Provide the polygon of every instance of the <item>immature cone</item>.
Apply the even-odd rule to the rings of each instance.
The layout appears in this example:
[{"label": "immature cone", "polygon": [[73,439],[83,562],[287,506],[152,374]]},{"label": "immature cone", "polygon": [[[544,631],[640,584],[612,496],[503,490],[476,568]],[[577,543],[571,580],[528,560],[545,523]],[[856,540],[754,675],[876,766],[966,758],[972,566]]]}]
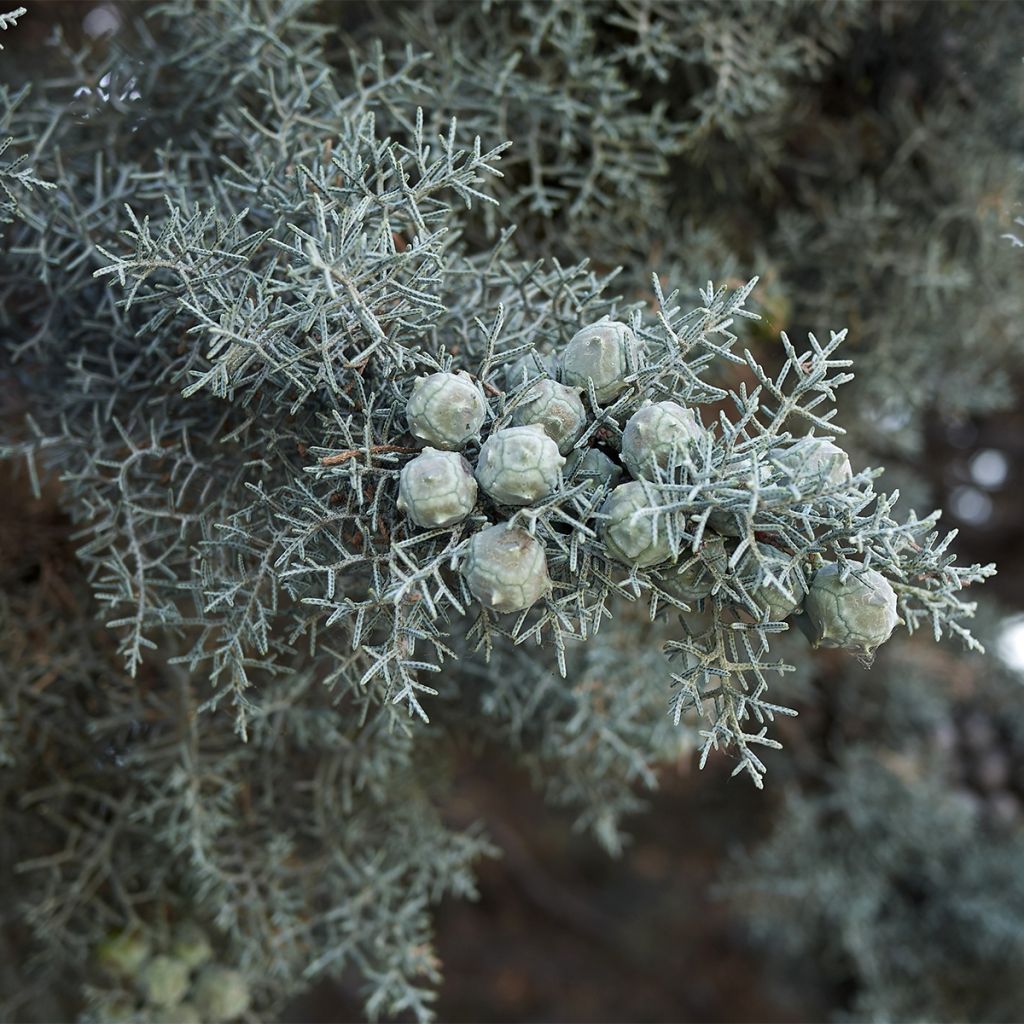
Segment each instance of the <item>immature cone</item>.
[{"label": "immature cone", "polygon": [[647,567],[668,561],[671,557],[671,550],[664,522],[658,522],[656,513],[639,511],[651,508],[652,502],[641,482],[629,482],[616,486],[599,510],[602,517],[601,536],[608,553],[617,560],[628,565]]},{"label": "immature cone", "polygon": [[517,426],[538,425],[556,442],[560,454],[567,454],[586,428],[586,412],[578,390],[548,379],[541,379],[531,388],[524,401],[517,406],[513,414],[513,421]]},{"label": "immature cone", "polygon": [[[708,525],[719,535],[731,537],[741,537],[745,531],[746,509],[742,504],[733,511],[717,508],[712,511],[708,519]],[[730,461],[728,468],[729,477],[753,488],[754,461],[750,456]],[[776,483],[778,475],[767,458],[762,456],[758,461],[757,474],[761,485]],[[742,497],[741,502],[745,503],[748,499]]]},{"label": "immature cone", "polygon": [[[196,1007],[189,1003],[181,1003],[173,1007],[155,1009],[147,1018],[149,1024],[205,1024]],[[138,1014],[133,1014],[128,1019],[137,1023],[139,1019]]]},{"label": "immature cone", "polygon": [[[511,391],[528,382],[555,376],[555,358],[551,355],[543,355],[527,352],[506,368],[505,373],[505,385],[506,391]],[[538,368],[537,362],[539,357],[542,368]]]},{"label": "immature cone", "polygon": [[661,588],[684,603],[704,599],[710,595],[716,581],[716,575],[721,576],[727,571],[729,556],[722,538],[707,531],[696,557],[692,561],[675,572],[666,573]]},{"label": "immature cone", "polygon": [[197,979],[194,990],[194,1001],[203,1021],[218,1024],[234,1020],[248,1009],[250,1001],[250,990],[244,977],[240,972],[218,965],[211,965],[204,968]]},{"label": "immature cone", "polygon": [[473,509],[477,498],[477,485],[471,466],[459,452],[437,450],[429,446],[403,467],[400,477],[397,507],[408,515],[416,525],[425,528],[448,527],[465,519]]},{"label": "immature cone", "polygon": [[825,483],[832,487],[838,487],[852,479],[852,468],[847,453],[831,441],[809,435],[797,441],[788,449],[773,449],[771,455],[785,467],[791,478],[822,477]]},{"label": "immature cone", "polygon": [[736,538],[740,537],[743,532],[737,514],[719,509],[714,509],[708,518],[708,525],[721,535]]},{"label": "immature cone", "polygon": [[113,975],[124,978],[134,977],[150,956],[151,948],[147,940],[137,932],[123,931],[110,936],[97,947],[96,957],[100,966]]},{"label": "immature cone", "polygon": [[561,372],[563,383],[586,390],[589,380],[593,381],[597,400],[602,404],[609,404],[625,387],[624,379],[640,366],[641,348],[633,331],[628,325],[605,318],[580,330],[569,342],[561,356]]},{"label": "immature cone", "polygon": [[435,373],[418,379],[407,403],[406,416],[410,432],[418,439],[439,449],[456,450],[477,437],[486,415],[486,404],[479,390],[467,374]]},{"label": "immature cone", "polygon": [[896,593],[887,579],[873,569],[860,569],[841,582],[838,563],[829,563],[820,568],[813,579],[806,601],[806,611],[813,630],[812,641],[816,646],[849,648],[868,654],[888,640],[899,621]]},{"label": "immature cone", "polygon": [[792,596],[788,597],[776,587],[767,582],[755,585],[759,567],[759,561],[749,549],[737,565],[737,574],[743,582],[748,594],[761,611],[767,610],[770,622],[783,621],[801,609],[807,587],[803,575],[795,566],[784,572],[783,566],[790,560],[786,553],[771,545],[758,542],[757,547],[760,553],[762,562],[768,562],[773,575]]},{"label": "immature cone", "polygon": [[482,529],[471,538],[462,571],[471,594],[485,607],[501,613],[522,611],[532,606],[550,587],[546,556],[543,545],[523,529],[500,524]]},{"label": "immature cone", "polygon": [[200,966],[208,961],[212,956],[212,948],[205,930],[193,921],[184,921],[176,928],[171,951],[176,958],[185,962],[190,969]]},{"label": "immature cone", "polygon": [[566,479],[576,483],[589,479],[599,484],[606,484],[613,487],[622,479],[622,469],[600,450],[596,448],[575,449],[569,455],[563,472]]},{"label": "immature cone", "polygon": [[148,962],[138,976],[138,987],[145,999],[152,1005],[164,1007],[175,1006],[183,1000],[189,988],[189,966],[183,961],[167,955],[158,955]]},{"label": "immature cone", "polygon": [[662,401],[654,403],[647,402],[629,419],[623,432],[621,453],[623,461],[634,478],[655,478],[654,464],[664,469],[669,465],[673,450],[677,452],[677,458],[684,453],[687,446],[699,440],[703,430],[694,412],[672,401]]},{"label": "immature cone", "polygon": [[[94,1019],[97,1024],[139,1024],[141,1015],[136,1006],[136,1001],[127,999],[120,993],[104,993],[98,1000],[88,1019]],[[159,1016],[159,1010],[154,1016]],[[147,1013],[146,1018],[152,1016]]]},{"label": "immature cone", "polygon": [[539,425],[502,428],[489,436],[481,448],[476,471],[477,480],[485,492],[498,503],[510,505],[529,505],[550,495],[557,489],[560,471],[566,460],[559,452],[557,445]]}]

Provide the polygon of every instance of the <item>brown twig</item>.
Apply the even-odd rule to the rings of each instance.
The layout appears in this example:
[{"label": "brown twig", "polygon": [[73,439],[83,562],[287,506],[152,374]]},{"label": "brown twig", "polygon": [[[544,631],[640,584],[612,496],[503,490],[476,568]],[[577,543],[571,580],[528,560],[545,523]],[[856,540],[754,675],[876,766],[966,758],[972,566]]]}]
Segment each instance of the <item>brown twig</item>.
[{"label": "brown twig", "polygon": [[324,466],[333,466],[341,464],[357,456],[367,452],[371,454],[386,453],[410,453],[420,450],[414,447],[394,445],[377,445],[366,448],[351,449],[320,458],[320,464]]}]

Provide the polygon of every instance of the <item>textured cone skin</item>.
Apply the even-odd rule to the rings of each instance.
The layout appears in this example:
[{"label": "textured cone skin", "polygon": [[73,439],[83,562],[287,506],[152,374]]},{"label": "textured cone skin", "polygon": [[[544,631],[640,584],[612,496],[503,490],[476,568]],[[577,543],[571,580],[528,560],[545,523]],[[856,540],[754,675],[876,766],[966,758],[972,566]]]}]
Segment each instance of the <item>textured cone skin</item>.
[{"label": "textured cone skin", "polygon": [[697,559],[677,572],[666,573],[662,586],[664,590],[680,600],[690,602],[703,599],[709,596],[716,581],[716,575],[708,568],[712,565],[720,576],[727,571],[729,556],[722,538],[706,531]]},{"label": "textured cone skin", "polygon": [[587,417],[585,408],[577,390],[552,380],[543,379],[537,382],[528,394],[525,401],[518,406],[513,414],[513,421],[517,426],[538,425],[557,443],[560,454],[566,455],[585,429]]},{"label": "textured cone skin", "polygon": [[116,976],[125,978],[135,976],[142,966],[150,958],[151,949],[144,937],[132,932],[120,932],[108,938],[97,948],[96,957],[99,964],[103,969]]},{"label": "textured cone skin", "polygon": [[190,969],[198,967],[210,960],[212,956],[212,948],[208,937],[203,929],[193,921],[185,921],[176,929],[171,952],[176,958],[185,962]]},{"label": "textured cone skin", "polygon": [[651,501],[640,482],[627,482],[616,487],[602,506],[601,513],[605,517],[601,531],[605,546],[611,556],[627,565],[647,567],[668,561],[671,557],[671,549],[664,524],[656,524],[656,517],[653,513],[643,514],[638,511],[651,507]]},{"label": "textured cone skin", "polygon": [[[526,353],[506,368],[505,373],[505,389],[510,392],[529,382],[555,376],[557,359],[552,355],[545,355]],[[538,369],[537,358],[539,358],[544,369]]]},{"label": "textured cone skin", "polygon": [[[740,560],[736,571],[743,581],[750,596],[760,609],[767,610],[770,621],[783,621],[801,609],[806,591],[806,586],[802,573],[794,568],[785,574],[778,568],[774,574],[792,595],[792,599],[780,592],[778,588],[766,583],[758,586],[754,584],[758,569],[758,562],[749,550]],[[774,562],[786,561],[788,557],[783,551],[768,544],[758,543],[757,547],[763,559],[770,559]]]},{"label": "textured cone skin", "polygon": [[470,591],[483,606],[498,612],[517,612],[531,607],[548,589],[550,585],[544,546],[524,530],[500,524],[480,531],[472,537],[462,570]]},{"label": "textured cone skin", "polygon": [[416,525],[425,528],[447,527],[464,520],[471,512],[476,502],[478,490],[471,466],[460,453],[428,448],[405,465],[401,471],[397,507],[408,515]]},{"label": "textured cone skin", "polygon": [[700,440],[703,430],[694,412],[672,401],[662,401],[655,403],[647,403],[628,420],[622,438],[622,460],[634,478],[654,478],[654,464],[665,470],[669,463],[674,449],[681,455],[688,445]]},{"label": "textured cone skin", "polygon": [[[743,525],[744,513],[739,513],[716,507],[710,514],[708,524],[719,535],[730,537],[740,537],[745,531]],[[746,457],[731,463],[730,475],[740,479],[753,479],[754,471],[754,462],[752,458]],[[758,475],[761,483],[778,483],[778,473],[767,458],[762,456],[758,462]]]},{"label": "textured cone skin", "polygon": [[559,482],[559,472],[565,463],[565,458],[559,453],[557,445],[539,425],[505,428],[492,434],[482,446],[475,475],[481,487],[496,502],[509,505],[528,505],[547,497],[555,491]]},{"label": "textured cone skin", "polygon": [[572,482],[577,483],[587,479],[613,487],[619,483],[623,475],[620,467],[601,451],[594,447],[581,450],[577,449],[568,456],[564,474],[567,480],[574,474]]},{"label": "textured cone skin", "polygon": [[[150,1024],[204,1024],[198,1010],[191,1003],[181,1003],[173,1007],[157,1009],[149,1018]],[[138,1018],[133,1015],[134,1020]]]},{"label": "textured cone skin", "polygon": [[735,514],[719,509],[714,509],[708,518],[708,525],[721,535],[735,538],[741,536],[743,532],[739,520]]},{"label": "textured cone skin", "polygon": [[812,582],[806,602],[806,611],[813,630],[812,640],[816,646],[849,648],[868,654],[888,640],[899,621],[896,594],[888,580],[873,569],[864,569],[850,574],[844,582],[840,582],[838,563],[830,563],[819,569]]},{"label": "textured cone skin", "polygon": [[165,955],[157,955],[145,966],[139,976],[139,989],[147,1001],[155,1006],[168,1007],[175,1006],[183,1000],[189,988],[189,967],[184,961]]},{"label": "textured cone skin", "polygon": [[640,365],[641,350],[635,334],[630,327],[622,323],[606,319],[583,328],[570,341],[562,354],[561,363],[562,381],[569,386],[587,389],[588,380],[592,380],[599,403],[608,404],[625,388],[624,378]]},{"label": "textured cone skin", "polygon": [[240,972],[217,965],[212,965],[203,969],[196,982],[194,990],[194,1001],[203,1021],[217,1024],[234,1020],[247,1010],[250,1002],[250,992],[244,977]]},{"label": "textured cone skin", "polygon": [[466,374],[434,373],[417,381],[410,396],[406,410],[407,424],[414,437],[438,449],[456,450],[477,437],[486,415],[486,404],[478,389]]},{"label": "textured cone skin", "polygon": [[852,479],[852,468],[847,453],[831,441],[809,436],[801,439],[788,449],[775,449],[771,453],[786,469],[792,478],[813,478],[822,477],[829,486],[838,487]]}]

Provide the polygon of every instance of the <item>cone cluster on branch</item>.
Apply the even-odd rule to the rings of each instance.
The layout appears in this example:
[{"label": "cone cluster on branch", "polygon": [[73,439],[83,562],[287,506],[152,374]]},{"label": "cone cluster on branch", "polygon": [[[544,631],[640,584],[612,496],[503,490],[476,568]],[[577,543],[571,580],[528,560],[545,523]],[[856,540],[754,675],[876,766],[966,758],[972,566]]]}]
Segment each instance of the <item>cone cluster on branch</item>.
[{"label": "cone cluster on branch", "polygon": [[96,947],[94,958],[104,983],[93,995],[95,1017],[99,1024],[227,1024],[240,1018],[249,1007],[251,999],[249,985],[242,973],[215,961],[215,952],[206,931],[194,922],[186,921],[179,925],[164,949],[155,948],[150,938],[139,931],[123,931],[112,934]]}]

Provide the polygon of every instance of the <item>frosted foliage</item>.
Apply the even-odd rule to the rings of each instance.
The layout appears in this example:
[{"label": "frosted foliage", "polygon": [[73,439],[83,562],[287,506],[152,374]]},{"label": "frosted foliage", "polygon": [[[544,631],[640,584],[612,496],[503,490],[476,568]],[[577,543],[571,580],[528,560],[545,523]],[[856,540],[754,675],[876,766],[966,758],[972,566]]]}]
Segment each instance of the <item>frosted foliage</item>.
[{"label": "frosted foliage", "polygon": [[645,477],[650,478],[654,475],[654,464],[664,469],[668,466],[675,451],[677,459],[684,454],[686,445],[698,441],[702,433],[702,428],[694,412],[672,401],[660,401],[652,403],[647,403],[628,420],[622,439],[622,460],[635,478]]},{"label": "frosted foliage", "polygon": [[[86,985],[138,995],[139,972],[155,954],[179,953],[173,924],[195,917],[211,929],[203,980],[172,1016],[215,1021],[249,1000],[256,1021],[286,1019],[285,1002],[332,977],[364,993],[364,1018],[430,1021],[441,973],[430,924],[437,900],[473,893],[473,861],[491,850],[486,836],[445,813],[459,763],[449,748],[466,736],[527,767],[550,800],[574,805],[610,845],[636,791],[693,744],[760,783],[794,689],[772,681],[815,660],[787,623],[763,624],[781,577],[859,558],[890,580],[908,629],[955,636],[971,647],[969,593],[992,569],[952,563],[951,537],[874,489],[877,472],[865,469],[838,485],[783,464],[807,431],[865,453],[857,406],[836,407],[852,371],[839,325],[852,324],[859,379],[909,422],[881,438],[903,453],[918,434],[918,409],[984,408],[988,378],[1019,365],[1020,269],[992,251],[1000,230],[971,212],[1010,197],[988,173],[980,121],[1006,118],[959,90],[947,124],[922,118],[896,78],[880,79],[870,96],[897,96],[906,116],[878,125],[852,117],[840,78],[860,75],[854,51],[829,48],[847,6],[615,0],[598,4],[328,3],[166,0],[117,8],[126,17],[115,41],[81,50],[74,40],[2,55],[10,86],[0,88],[0,224],[4,236],[0,459],[13,459],[77,534],[70,545],[34,521],[27,533],[72,575],[70,600],[16,566],[0,588],[0,761],[9,862],[20,866],[0,937],[24,958],[0,958],[0,1020],[72,1020],[47,1006],[51,986],[69,1006]],[[622,431],[645,402],[676,401],[710,426],[673,472],[620,486]],[[562,469],[558,442],[515,417],[544,377],[576,390],[589,419]],[[988,52],[966,43],[961,61],[923,35],[884,63],[971,69]],[[679,616],[665,579],[704,594],[694,549],[719,584],[698,614]],[[825,94],[800,77],[800,53],[835,53]],[[852,189],[864,166],[847,141],[876,138],[875,195]],[[416,489],[417,469],[442,454],[460,482]],[[753,561],[718,574],[717,515],[733,523],[727,552]],[[860,5],[877,42],[893,5]],[[20,30],[2,36],[11,51],[32,40]],[[463,456],[480,472],[474,505]]]},{"label": "frosted foliage", "polygon": [[[767,611],[769,621],[783,621],[800,609],[807,588],[800,569],[786,567],[790,556],[772,545],[757,543],[757,555],[750,549],[740,560],[737,571],[749,597],[757,609],[758,619]],[[773,582],[768,573],[778,584]]]},{"label": "frosted foliage", "polygon": [[676,572],[667,572],[662,583],[663,589],[679,600],[687,602],[703,599],[710,595],[716,581],[716,576],[723,576],[728,568],[729,556],[722,538],[714,535],[709,532],[705,535],[698,553]]},{"label": "frosted foliage", "polygon": [[832,442],[824,439],[809,436],[798,440],[791,448],[774,450],[770,453],[781,462],[791,477],[821,476],[828,485],[840,487],[851,479],[853,474],[849,458],[846,452]]},{"label": "frosted foliage", "polygon": [[840,579],[840,565],[831,562],[818,570],[812,582],[806,601],[806,611],[814,631],[814,641],[818,646],[850,648],[868,654],[888,640],[899,620],[896,595],[889,581],[874,569],[853,566],[847,567],[852,570],[845,580]]},{"label": "frosted foliage", "polygon": [[551,495],[558,486],[560,469],[566,463],[554,441],[538,426],[507,427],[497,431],[486,440],[481,449],[476,472],[479,484],[490,497],[501,504],[516,505],[529,505]]},{"label": "frosted foliage", "polygon": [[410,431],[417,439],[440,449],[455,450],[478,436],[486,414],[486,404],[479,390],[466,374],[434,373],[417,381],[410,396],[406,411],[407,420]]},{"label": "frosted foliage", "polygon": [[671,548],[664,524],[659,528],[656,511],[641,482],[627,482],[616,487],[601,508],[603,540],[608,552],[616,559],[628,565],[647,567],[668,561],[671,556]]},{"label": "frosted foliage", "polygon": [[566,455],[584,431],[587,420],[586,411],[578,391],[552,380],[542,379],[528,393],[524,402],[517,406],[513,415],[513,422],[518,426],[538,425],[555,441],[561,454]]},{"label": "frosted foliage", "polygon": [[480,531],[472,537],[463,567],[463,573],[471,594],[485,607],[501,613],[522,611],[530,607],[543,595],[550,585],[545,551],[543,545],[523,529],[500,524]]},{"label": "frosted foliage", "polygon": [[626,377],[639,367],[641,350],[634,332],[628,325],[607,319],[603,319],[580,330],[571,339],[562,354],[561,363],[562,379],[565,384],[585,389],[592,380],[597,400],[603,404],[609,403],[624,390]]},{"label": "frosted foliage", "polygon": [[425,528],[448,527],[465,519],[473,509],[477,498],[477,485],[470,465],[460,453],[427,448],[405,465],[401,471],[397,506],[409,516],[416,525]]}]

